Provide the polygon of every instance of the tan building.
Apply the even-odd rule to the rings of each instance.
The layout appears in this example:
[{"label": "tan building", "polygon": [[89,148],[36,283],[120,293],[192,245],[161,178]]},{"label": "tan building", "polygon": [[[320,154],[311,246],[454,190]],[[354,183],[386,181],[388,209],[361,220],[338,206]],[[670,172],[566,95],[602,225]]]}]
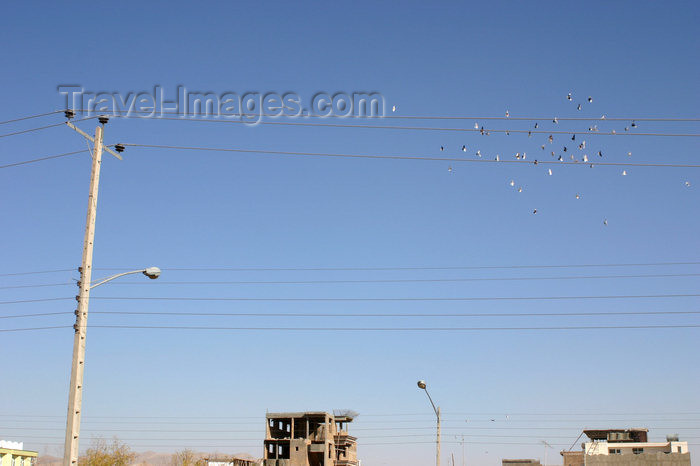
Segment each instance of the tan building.
[{"label": "tan building", "polygon": [[677,436],[667,436],[666,442],[648,442],[648,429],[607,429],[603,430],[587,430],[583,432],[590,440],[582,444],[582,450],[577,452],[567,451],[561,452],[564,466],[597,466],[620,465],[632,466],[636,465],[645,466],[690,466],[690,456],[687,443],[679,441]]},{"label": "tan building", "polygon": [[292,413],[267,413],[266,418],[266,438],[264,444],[263,466],[358,466],[357,453],[357,438],[348,434],[348,425],[354,419],[348,415],[334,415],[324,412],[294,412]]},{"label": "tan building", "polygon": [[37,460],[38,452],[24,450],[23,446],[23,442],[15,442],[0,440],[0,466],[34,466]]}]

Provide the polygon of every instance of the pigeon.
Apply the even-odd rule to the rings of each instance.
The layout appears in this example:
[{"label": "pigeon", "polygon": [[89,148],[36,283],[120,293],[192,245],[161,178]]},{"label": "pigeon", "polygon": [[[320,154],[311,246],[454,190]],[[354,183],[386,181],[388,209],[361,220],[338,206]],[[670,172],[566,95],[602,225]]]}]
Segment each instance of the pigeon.
[{"label": "pigeon", "polygon": [[612,132],[612,134],[616,134],[616,130],[613,129]]},{"label": "pigeon", "polygon": [[627,174],[626,170],[623,170],[622,172],[622,176],[626,176]]},{"label": "pigeon", "polygon": [[528,137],[531,137],[532,134],[531,131],[528,131]]},{"label": "pigeon", "polygon": [[578,110],[580,111],[582,108],[581,104],[578,104],[577,109]]},{"label": "pigeon", "polygon": [[464,152],[466,152],[466,147],[467,146],[463,145],[461,150]]},{"label": "pigeon", "polygon": [[537,121],[534,126],[535,130],[536,129],[539,127]]},{"label": "pigeon", "polygon": [[586,145],[586,141],[584,141],[586,140],[582,141],[581,145],[582,149],[585,149]]},{"label": "pigeon", "polygon": [[575,196],[576,199],[580,199],[581,198],[580,194],[577,193]]},{"label": "pigeon", "polygon": [[506,110],[505,115],[507,117],[511,116],[510,115],[508,110]]},{"label": "pigeon", "polygon": [[567,152],[567,148],[565,145],[563,148],[563,152]]},{"label": "pigeon", "polygon": [[558,123],[558,119],[559,118],[555,117],[554,116],[553,123],[557,124]]},{"label": "pigeon", "polygon": [[629,127],[625,127],[624,130],[624,131],[628,132],[626,131],[629,131]]},{"label": "pigeon", "polygon": [[583,160],[583,161],[587,163],[589,160],[588,161],[588,156],[585,154],[584,153]]},{"label": "pigeon", "polygon": [[482,135],[484,135],[484,129],[483,125],[480,129],[481,136]]},{"label": "pigeon", "polygon": [[598,156],[601,157],[603,156],[602,151],[598,151]]},{"label": "pigeon", "polygon": [[535,166],[538,165],[538,160],[535,159],[533,163]]},{"label": "pigeon", "polygon": [[444,146],[440,146],[440,150],[443,151],[444,151]]},{"label": "pigeon", "polygon": [[395,112],[396,110],[396,106],[395,104],[392,108],[392,112]]},{"label": "pigeon", "polygon": [[474,129],[477,129],[478,131],[479,127],[478,123],[475,123],[474,125]]},{"label": "pigeon", "polygon": [[571,140],[574,141],[575,141],[575,134],[573,134]]},{"label": "pigeon", "polygon": [[550,134],[548,138],[548,140],[551,144],[553,141],[553,135]]},{"label": "pigeon", "polygon": [[561,161],[559,162],[563,161],[563,157],[561,155],[558,157],[558,161]]},{"label": "pigeon", "polygon": [[505,133],[508,137],[510,134],[509,130],[506,130]]},{"label": "pigeon", "polygon": [[509,184],[510,184],[511,187],[514,187],[514,180],[511,180]]},{"label": "pigeon", "polygon": [[631,124],[632,129],[633,128],[636,128],[637,127],[636,122],[633,121]]},{"label": "pigeon", "polygon": [[500,161],[500,157],[499,154],[496,154],[495,160],[498,161]]},{"label": "pigeon", "polygon": [[685,181],[684,185],[687,187],[690,187],[691,185],[692,184],[688,181]]},{"label": "pigeon", "polygon": [[603,222],[606,227],[608,224],[608,223],[607,219],[604,219],[604,222]]},{"label": "pigeon", "polygon": [[451,166],[448,166],[448,172],[451,173],[453,172],[453,170]]},{"label": "pigeon", "polygon": [[520,194],[523,190],[523,188],[521,187],[520,188],[519,186],[518,191]]},{"label": "pigeon", "polygon": [[482,156],[480,150],[477,150],[475,156],[476,154],[479,158],[480,157]]},{"label": "pigeon", "polygon": [[551,167],[548,171],[549,176],[552,176],[552,170]]},{"label": "pigeon", "polygon": [[519,160],[520,160],[521,156],[520,158],[520,153],[516,153],[515,158]]},{"label": "pigeon", "polygon": [[526,154],[527,153],[523,152],[522,157],[523,160],[527,159],[526,158]]},{"label": "pigeon", "polygon": [[533,214],[537,214],[537,209],[534,209],[533,212]]},{"label": "pigeon", "polygon": [[588,100],[589,103],[592,103],[593,99],[593,98],[589,96],[587,100]]},{"label": "pigeon", "polygon": [[570,93],[568,93],[567,98],[570,102],[572,99],[572,94]]},{"label": "pigeon", "polygon": [[627,155],[630,156],[633,154],[630,152],[628,152]]},{"label": "pigeon", "polygon": [[545,149],[545,145],[541,145],[541,149],[544,150]]}]

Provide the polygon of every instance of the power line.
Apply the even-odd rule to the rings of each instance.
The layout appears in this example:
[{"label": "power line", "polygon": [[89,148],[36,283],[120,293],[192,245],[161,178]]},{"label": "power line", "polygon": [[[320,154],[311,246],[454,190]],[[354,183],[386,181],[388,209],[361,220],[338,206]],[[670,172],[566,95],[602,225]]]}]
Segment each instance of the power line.
[{"label": "power line", "polygon": [[[220,313],[216,312],[140,311],[92,311],[93,314],[118,315],[177,316],[212,317],[222,316],[249,317],[557,317],[580,316],[622,316],[633,315],[637,316],[648,315],[691,315],[700,314],[700,311],[613,311],[591,312],[574,312],[522,313],[276,313],[240,312]],[[0,319],[42,317],[46,316],[74,314],[65,310],[64,312],[35,313],[0,316]]]},{"label": "power line", "polygon": [[[3,138],[23,134],[39,131],[46,129],[52,128],[65,125],[65,121],[60,123],[57,123],[49,125],[42,126],[19,131],[12,132],[10,133],[0,134],[0,138]],[[86,117],[75,121],[77,122],[84,121],[96,118],[97,117]]]},{"label": "power line", "polygon": [[[322,302],[326,301],[331,302],[341,301],[348,302],[414,301],[418,302],[423,301],[486,301],[503,300],[507,301],[524,300],[556,300],[601,299],[636,299],[661,298],[698,297],[700,294],[656,294],[652,295],[613,295],[591,296],[550,296],[528,297],[510,297],[506,296],[488,297],[397,297],[375,298],[354,298],[350,297],[338,298],[322,298],[318,297],[306,298],[243,297],[123,297],[105,297],[93,296],[90,300],[151,300],[174,301],[251,301],[292,302],[296,301],[305,302],[317,301]],[[59,299],[72,299],[70,298],[55,298]]]},{"label": "power line", "polygon": [[[467,332],[490,331],[557,331],[580,330],[665,329],[683,329],[700,328],[700,324],[685,324],[683,325],[627,325],[605,326],[562,326],[540,327],[224,327],[202,326],[150,326],[120,325],[90,325],[90,328],[113,329],[151,330],[237,331],[314,332]],[[71,326],[53,326],[49,327],[18,328],[10,329],[0,329],[0,332],[16,332],[71,328]]]},{"label": "power line", "polygon": [[72,300],[76,298],[72,297],[55,297],[53,298],[48,298],[26,299],[20,300],[4,301],[0,301],[0,305],[17,304],[31,303],[42,302],[56,301],[67,300]]},{"label": "power line", "polygon": [[77,270],[75,269],[55,269],[51,270],[35,271],[24,272],[20,272],[6,273],[0,274],[0,277],[17,276],[27,275],[44,274],[64,272],[72,272]]},{"label": "power line", "polygon": [[[378,266],[374,267],[350,266],[326,267],[301,266],[291,267],[278,266],[246,267],[220,266],[161,267],[162,270],[171,271],[370,271],[433,270],[467,270],[492,269],[571,268],[636,267],[661,266],[692,265],[700,265],[700,261],[689,261],[687,262],[660,262],[638,263],[612,263],[590,264],[557,264],[525,265],[501,265],[451,266]],[[35,271],[4,273],[0,274],[0,277],[67,272],[72,272],[77,269],[55,269]],[[92,270],[112,270],[116,271],[133,269],[128,267],[99,267]]]},{"label": "power line", "polygon": [[[24,161],[12,163],[4,165],[0,165],[0,169],[8,168],[23,165],[30,164],[53,159],[69,156],[85,152],[85,149],[76,151],[68,152],[60,154],[52,155]],[[24,275],[21,273],[14,274],[4,274],[0,276],[19,275]],[[34,272],[37,273],[46,273],[44,272]]]},{"label": "power line", "polygon": [[[466,270],[489,269],[511,269],[554,268],[627,267],[654,266],[689,265],[698,265],[700,262],[659,262],[655,263],[629,263],[607,264],[581,264],[559,265],[529,265],[491,266],[414,266],[346,267],[211,267],[207,266],[197,267],[166,267],[161,269],[169,271],[395,271],[406,270],[410,271],[415,270]],[[122,269],[120,268],[111,268],[107,270]],[[104,269],[94,269],[97,270],[106,270]]]},{"label": "power line", "polygon": [[[554,119],[550,116],[546,117],[535,117],[529,116],[525,117],[485,116],[452,116],[430,115],[397,115],[391,112],[390,114],[378,116],[366,116],[354,115],[351,117],[333,114],[329,115],[319,115],[315,114],[303,115],[303,117],[322,118],[335,118],[348,119],[352,118],[361,119],[393,119],[458,120],[477,120],[532,121],[546,121]],[[648,122],[700,122],[700,118],[678,118],[644,117],[639,118],[611,117],[556,117],[558,121],[626,121],[635,122],[639,121]],[[150,115],[154,114],[154,111],[148,111],[112,109],[108,112],[115,116],[123,116],[124,114],[131,113]],[[225,113],[224,117],[240,117],[259,116],[256,114],[232,113]],[[190,114],[184,115],[179,112],[156,112],[160,115],[181,115],[183,120],[190,119]],[[82,113],[95,113],[95,111],[90,109],[74,109],[74,111]],[[282,117],[295,118],[302,117],[291,115],[281,115]],[[155,120],[160,119],[158,116],[148,117]]]},{"label": "power line", "polygon": [[[293,285],[316,284],[356,284],[379,283],[440,283],[463,282],[498,281],[524,281],[547,280],[568,280],[611,279],[662,278],[671,278],[694,277],[700,276],[700,273],[682,273],[680,274],[651,274],[629,275],[600,275],[578,276],[542,277],[483,277],[461,278],[419,279],[353,279],[331,280],[300,280],[266,281],[159,281],[158,285]],[[49,287],[73,285],[74,281],[55,283],[12,285],[0,286],[0,289],[13,289]],[[143,282],[130,281],[116,282],[118,285],[143,285]]]},{"label": "power line", "polygon": [[515,160],[465,159],[444,157],[388,155],[356,154],[327,153],[280,151],[249,149],[224,148],[168,145],[124,143],[124,146],[159,149],[205,151],[216,152],[247,153],[270,155],[299,156],[320,157],[399,160],[434,161],[458,163],[492,163],[501,164],[506,163],[531,165],[536,164],[544,164],[567,165],[587,167],[594,166],[621,166],[644,167],[691,168],[700,168],[700,165],[688,164],[633,163],[625,162],[570,162],[550,160],[535,161]]},{"label": "power line", "polygon": [[[94,314],[137,315],[200,316],[204,317],[225,316],[256,317],[521,317],[580,316],[604,316],[627,315],[689,315],[700,314],[700,311],[621,311],[545,313],[269,313],[237,312],[230,313],[192,312],[109,311],[93,311]],[[30,317],[57,314],[71,314],[70,312],[33,314],[0,317],[1,318]]]},{"label": "power line", "polygon": [[[413,131],[425,131],[493,133],[501,133],[508,134],[513,133],[536,134],[557,134],[570,135],[579,134],[608,136],[646,136],[669,137],[700,137],[699,133],[657,133],[625,132],[621,133],[597,131],[550,131],[534,129],[533,130],[503,129],[437,127],[415,126],[352,124],[329,123],[266,121],[255,121],[255,125],[268,125],[314,127],[345,128],[372,129],[404,130]],[[249,125],[250,121],[240,120],[219,120],[215,119],[160,117],[156,118],[143,118],[121,114],[116,116],[121,118],[130,119],[136,118],[149,121],[158,120],[192,122],[242,124]]]},{"label": "power line", "polygon": [[[10,120],[0,121],[0,125],[16,122],[35,118],[51,115],[64,112],[63,110],[56,110],[54,111],[27,116],[11,119]],[[643,120],[638,120],[641,121]]]},{"label": "power line", "polygon": [[[269,284],[273,285],[282,284],[286,285],[301,284],[351,284],[356,283],[360,284],[371,283],[421,283],[464,282],[497,281],[524,281],[547,280],[568,280],[609,279],[656,278],[698,277],[700,273],[688,273],[686,274],[659,274],[637,275],[607,275],[544,277],[487,277],[465,278],[423,279],[362,279],[322,280],[270,281],[163,281],[158,283],[162,285],[265,285]],[[145,284],[142,282],[136,282],[122,281],[120,285],[130,285]],[[35,285],[38,286],[58,286],[72,283],[58,283],[54,284]],[[14,285],[6,288],[19,287],[30,287],[34,285]]]}]

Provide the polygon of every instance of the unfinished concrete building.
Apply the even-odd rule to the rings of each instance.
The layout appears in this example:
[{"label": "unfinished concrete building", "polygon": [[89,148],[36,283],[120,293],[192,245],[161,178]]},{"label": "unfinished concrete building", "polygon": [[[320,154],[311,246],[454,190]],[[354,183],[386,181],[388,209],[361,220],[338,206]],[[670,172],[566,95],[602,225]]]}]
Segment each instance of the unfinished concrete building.
[{"label": "unfinished concrete building", "polygon": [[324,412],[294,412],[290,413],[267,413],[266,418],[266,438],[264,444],[263,466],[358,466],[357,453],[357,438],[348,434],[348,426],[353,420],[352,416],[346,415],[334,415]]}]

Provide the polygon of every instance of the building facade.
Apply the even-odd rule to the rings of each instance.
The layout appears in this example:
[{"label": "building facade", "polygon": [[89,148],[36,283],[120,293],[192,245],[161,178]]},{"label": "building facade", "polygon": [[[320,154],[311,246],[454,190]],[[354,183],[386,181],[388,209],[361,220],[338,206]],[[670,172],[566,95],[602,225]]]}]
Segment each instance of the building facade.
[{"label": "building facade", "polygon": [[564,466],[606,466],[610,465],[671,466],[690,466],[690,456],[687,442],[680,442],[677,436],[667,436],[666,442],[648,442],[648,429],[607,429],[605,430],[587,430],[583,432],[590,440],[582,444],[582,451],[576,452],[562,452]]},{"label": "building facade", "polygon": [[23,442],[13,442],[0,440],[0,466],[34,466],[37,461],[38,452],[23,450]]},{"label": "building facade", "polygon": [[338,416],[323,412],[291,412],[289,413],[267,413],[266,418],[266,437],[264,443],[263,466],[358,466],[357,453],[357,438],[348,434],[348,426],[354,419],[350,416]]}]

